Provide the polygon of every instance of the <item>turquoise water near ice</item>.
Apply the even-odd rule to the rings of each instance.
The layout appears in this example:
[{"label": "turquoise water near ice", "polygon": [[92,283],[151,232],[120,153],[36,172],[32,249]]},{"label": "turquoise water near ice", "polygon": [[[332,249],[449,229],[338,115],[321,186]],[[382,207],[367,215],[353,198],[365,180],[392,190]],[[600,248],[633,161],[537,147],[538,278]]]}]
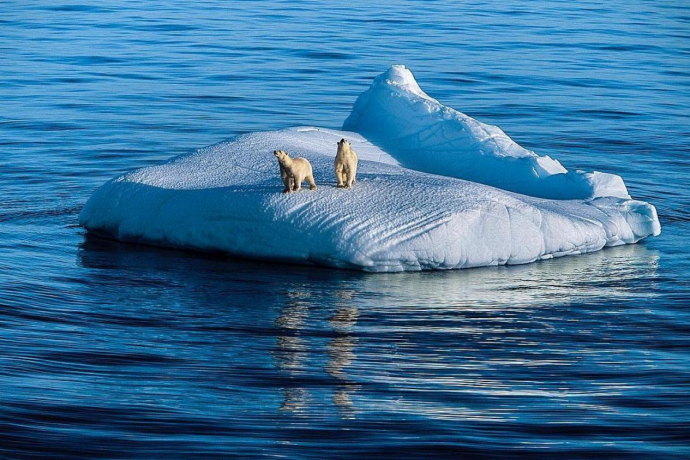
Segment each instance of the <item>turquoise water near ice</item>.
[{"label": "turquoise water near ice", "polygon": [[[0,5],[0,410],[0,458],[318,458],[379,457],[680,458],[690,458],[690,250],[690,122],[690,9],[682,2],[475,2],[467,4],[446,1],[352,2],[117,2],[85,3],[11,0]],[[641,244],[528,265],[436,273],[377,275],[247,262],[117,243],[90,237],[76,225],[78,211],[96,187],[115,175],[250,131],[309,125],[340,128],[354,101],[374,77],[396,63],[408,65],[425,91],[445,104],[501,128],[524,147],[558,159],[569,169],[593,169],[622,175],[632,195],[657,206],[664,233]]]}]

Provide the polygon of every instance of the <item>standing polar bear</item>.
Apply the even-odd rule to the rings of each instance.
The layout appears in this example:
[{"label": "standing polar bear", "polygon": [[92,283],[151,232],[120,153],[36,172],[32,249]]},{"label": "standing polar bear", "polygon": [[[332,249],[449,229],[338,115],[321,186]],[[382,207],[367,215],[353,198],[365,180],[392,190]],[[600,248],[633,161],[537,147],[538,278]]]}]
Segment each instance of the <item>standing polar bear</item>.
[{"label": "standing polar bear", "polygon": [[310,190],[316,190],[317,188],[313,178],[313,174],[311,165],[307,159],[299,157],[292,159],[287,152],[280,150],[275,150],[274,154],[278,160],[280,167],[281,177],[285,186],[283,193],[288,193],[301,190],[301,185],[304,180],[308,181]]},{"label": "standing polar bear", "polygon": [[342,188],[342,187],[351,188],[355,182],[358,162],[357,154],[352,150],[350,142],[349,142],[343,138],[337,143],[338,147],[337,153],[335,159],[335,174],[337,182],[337,187]]}]

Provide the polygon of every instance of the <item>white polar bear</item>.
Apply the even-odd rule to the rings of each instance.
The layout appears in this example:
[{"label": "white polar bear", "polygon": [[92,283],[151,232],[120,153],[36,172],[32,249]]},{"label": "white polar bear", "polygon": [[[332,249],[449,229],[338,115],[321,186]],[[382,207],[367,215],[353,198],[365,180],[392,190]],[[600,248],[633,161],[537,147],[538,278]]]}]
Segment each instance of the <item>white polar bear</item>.
[{"label": "white polar bear", "polygon": [[342,187],[351,188],[355,182],[358,162],[357,154],[352,150],[350,142],[342,138],[337,144],[338,148],[335,160],[335,174],[337,182],[337,187]]},{"label": "white polar bear", "polygon": [[287,152],[280,150],[275,150],[274,154],[278,160],[281,170],[281,177],[285,185],[284,193],[288,193],[301,190],[301,185],[304,180],[308,181],[310,190],[316,190],[317,188],[313,178],[313,174],[311,164],[304,158],[291,158]]}]

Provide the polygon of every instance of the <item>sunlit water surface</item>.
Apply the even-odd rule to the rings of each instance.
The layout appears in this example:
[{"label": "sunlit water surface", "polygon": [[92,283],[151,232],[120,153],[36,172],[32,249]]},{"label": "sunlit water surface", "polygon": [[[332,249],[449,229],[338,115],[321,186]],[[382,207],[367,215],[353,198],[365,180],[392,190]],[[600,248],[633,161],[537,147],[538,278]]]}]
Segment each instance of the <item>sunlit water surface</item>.
[{"label": "sunlit water surface", "polygon": [[[1,458],[306,458],[443,456],[557,458],[690,458],[690,250],[689,205],[690,9],[679,1],[542,2],[376,2],[134,2],[84,3],[10,0],[0,6],[0,447]],[[393,62],[407,64],[429,95],[483,121],[500,126],[523,146],[560,159],[569,168],[594,169],[623,175],[633,196],[657,205],[664,234],[641,244],[528,265],[447,272],[382,275],[248,262],[116,243],[89,237],[76,225],[78,211],[95,188],[111,177],[245,132],[311,124],[339,129],[358,94]]]}]

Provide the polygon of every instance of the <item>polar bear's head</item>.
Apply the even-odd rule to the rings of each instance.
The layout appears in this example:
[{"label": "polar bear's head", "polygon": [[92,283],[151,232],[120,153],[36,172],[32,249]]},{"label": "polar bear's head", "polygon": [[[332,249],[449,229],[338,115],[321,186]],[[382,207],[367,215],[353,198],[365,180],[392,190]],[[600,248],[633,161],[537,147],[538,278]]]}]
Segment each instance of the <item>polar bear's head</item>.
[{"label": "polar bear's head", "polygon": [[274,154],[278,160],[278,161],[282,163],[287,158],[289,158],[289,156],[287,152],[280,150],[276,150],[275,149]]},{"label": "polar bear's head", "polygon": [[338,148],[338,152],[342,152],[351,150],[351,146],[350,142],[343,138],[338,142],[337,141]]}]

